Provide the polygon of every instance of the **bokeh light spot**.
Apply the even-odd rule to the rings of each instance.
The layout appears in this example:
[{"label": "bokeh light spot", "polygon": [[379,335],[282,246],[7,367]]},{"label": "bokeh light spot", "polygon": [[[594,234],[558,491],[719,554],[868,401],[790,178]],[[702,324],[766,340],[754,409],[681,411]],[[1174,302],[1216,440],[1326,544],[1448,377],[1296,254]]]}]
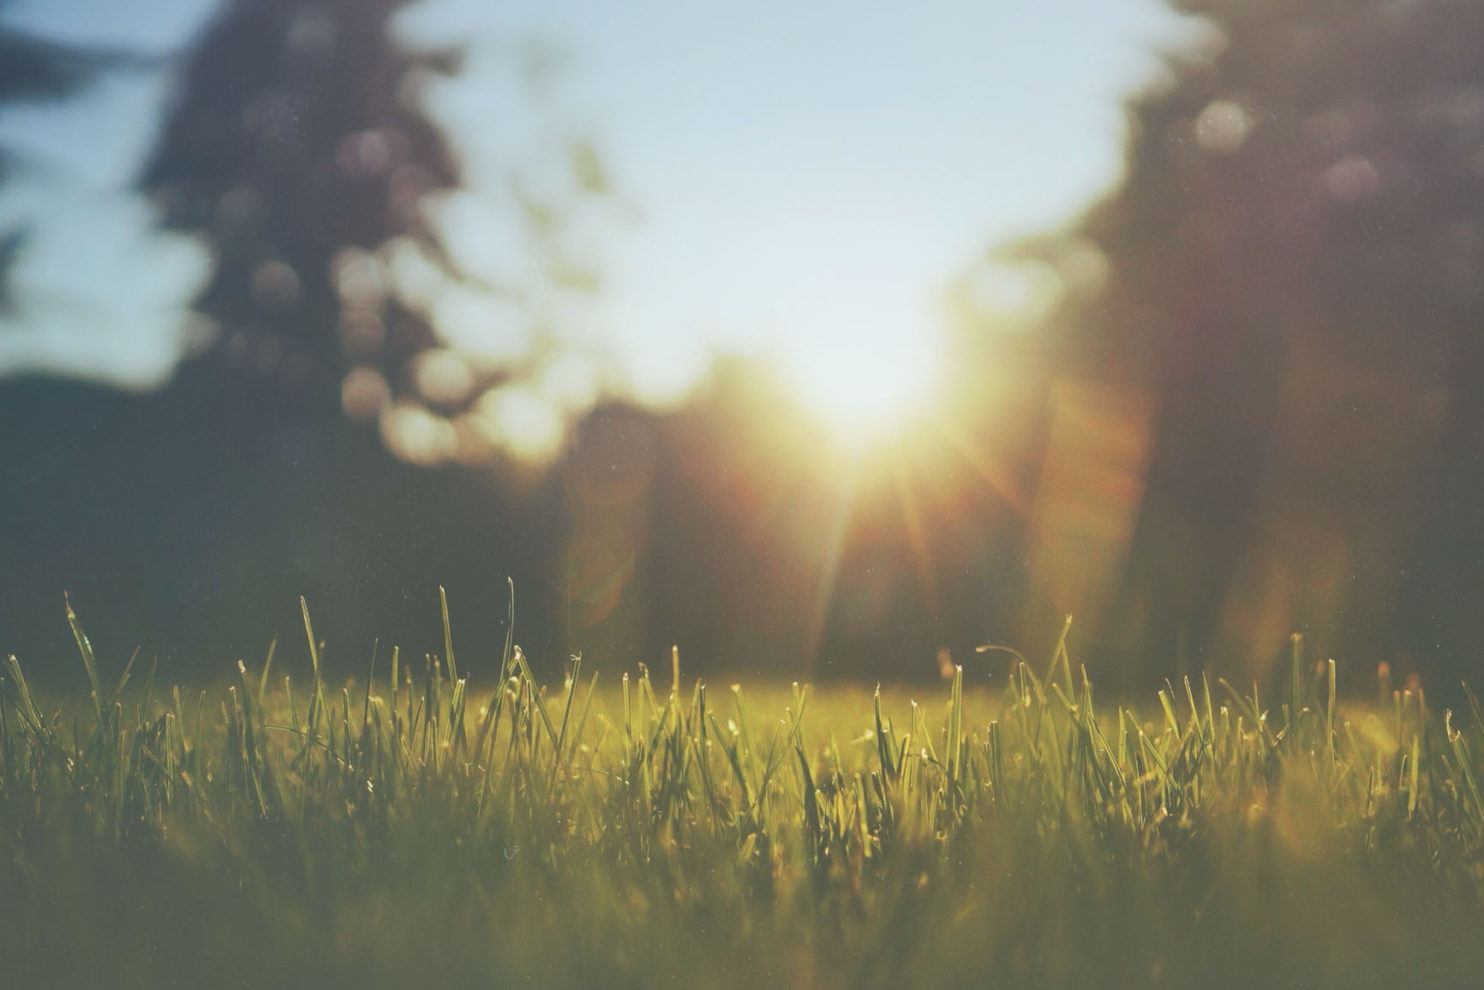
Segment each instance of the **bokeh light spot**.
[{"label": "bokeh light spot", "polygon": [[343,410],[352,418],[365,420],[375,418],[390,401],[391,395],[388,383],[380,372],[371,367],[357,367],[347,373],[342,382],[341,399]]},{"label": "bokeh light spot", "polygon": [[452,406],[465,400],[475,387],[475,378],[467,362],[458,352],[444,348],[437,348],[420,353],[413,363],[412,374],[417,391],[429,402],[437,405]]},{"label": "bokeh light spot", "polygon": [[1195,136],[1197,144],[1205,151],[1213,154],[1226,155],[1235,153],[1244,145],[1254,126],[1252,115],[1242,104],[1233,100],[1224,99],[1214,101],[1206,106],[1195,120]]},{"label": "bokeh light spot", "polygon": [[476,402],[474,418],[492,444],[529,463],[542,464],[550,461],[559,450],[566,432],[566,423],[559,409],[527,384],[498,387],[486,393]]}]

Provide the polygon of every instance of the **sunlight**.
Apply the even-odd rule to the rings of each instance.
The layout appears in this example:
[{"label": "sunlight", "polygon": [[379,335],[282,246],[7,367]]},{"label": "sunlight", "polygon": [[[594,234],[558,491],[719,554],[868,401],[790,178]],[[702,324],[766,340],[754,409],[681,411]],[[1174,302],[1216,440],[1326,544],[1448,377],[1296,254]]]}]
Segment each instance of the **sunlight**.
[{"label": "sunlight", "polygon": [[938,359],[936,338],[931,333],[907,331],[890,334],[856,334],[852,340],[838,334],[799,340],[781,355],[782,372],[805,406],[823,424],[846,451],[858,453],[900,433],[928,409],[934,397]]}]

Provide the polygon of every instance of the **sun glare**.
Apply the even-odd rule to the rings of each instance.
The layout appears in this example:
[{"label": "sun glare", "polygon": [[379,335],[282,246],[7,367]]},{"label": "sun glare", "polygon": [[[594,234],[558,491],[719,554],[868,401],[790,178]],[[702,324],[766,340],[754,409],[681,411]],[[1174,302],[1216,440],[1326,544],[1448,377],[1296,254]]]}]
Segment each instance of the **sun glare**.
[{"label": "sun glare", "polygon": [[901,433],[929,407],[935,393],[936,351],[932,334],[905,332],[892,335],[860,334],[855,339],[826,346],[793,348],[785,357],[784,372],[802,403],[825,426],[845,451],[859,453]]}]

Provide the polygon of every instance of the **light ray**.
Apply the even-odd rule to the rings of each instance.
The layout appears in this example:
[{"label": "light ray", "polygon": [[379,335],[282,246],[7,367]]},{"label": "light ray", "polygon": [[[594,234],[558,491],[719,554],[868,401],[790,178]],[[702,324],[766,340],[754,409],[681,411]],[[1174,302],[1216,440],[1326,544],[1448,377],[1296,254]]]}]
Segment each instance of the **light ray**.
[{"label": "light ray", "polygon": [[848,476],[842,491],[832,520],[823,558],[806,640],[806,668],[810,676],[813,675],[821,648],[831,609],[839,568],[850,526],[857,485],[854,474]]},{"label": "light ray", "polygon": [[992,492],[1004,502],[1012,511],[1022,514],[1026,511],[1025,500],[1018,488],[1009,478],[1010,472],[1001,466],[996,464],[980,449],[975,446],[963,429],[943,415],[934,418],[933,423],[958,454],[989,486]]},{"label": "light ray", "polygon": [[932,569],[926,531],[913,482],[909,472],[900,458],[893,457],[891,465],[903,521],[906,531],[915,569],[929,609],[935,615],[940,612],[941,601],[936,579]]}]

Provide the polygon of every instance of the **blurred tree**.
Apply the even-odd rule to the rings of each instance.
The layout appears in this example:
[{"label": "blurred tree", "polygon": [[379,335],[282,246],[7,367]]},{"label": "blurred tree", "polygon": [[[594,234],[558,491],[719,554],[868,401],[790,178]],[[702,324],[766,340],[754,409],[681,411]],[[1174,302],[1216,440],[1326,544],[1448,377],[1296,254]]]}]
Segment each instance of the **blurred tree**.
[{"label": "blurred tree", "polygon": [[[181,68],[176,104],[140,183],[171,229],[210,248],[213,271],[196,305],[215,326],[211,342],[158,391],[133,395],[46,381],[11,381],[0,392],[0,488],[6,496],[7,568],[0,576],[0,621],[7,651],[56,657],[60,621],[40,630],[23,617],[55,615],[61,590],[125,642],[152,642],[180,663],[211,669],[223,651],[254,656],[271,635],[294,628],[294,596],[304,594],[315,607],[316,627],[354,670],[377,633],[438,647],[425,637],[437,583],[447,584],[471,642],[502,639],[504,575],[521,584],[522,642],[534,657],[561,657],[563,591],[557,557],[566,525],[558,478],[528,474],[514,487],[492,472],[417,469],[386,454],[425,466],[463,458],[469,418],[511,411],[534,434],[561,442],[566,421],[529,382],[551,370],[533,349],[518,351],[500,336],[501,318],[514,311],[524,329],[535,307],[519,289],[464,270],[445,243],[447,205],[476,191],[458,131],[433,115],[424,91],[463,64],[458,53],[408,33],[402,0],[245,0],[225,5]],[[514,189],[511,174],[474,176],[510,194],[502,203],[538,242],[568,241],[575,196],[602,197],[605,179],[591,149],[575,141],[555,153],[572,178],[543,158],[542,187]],[[480,244],[496,238],[477,203],[462,216]],[[466,57],[509,61],[522,73],[520,58],[497,46],[482,46]],[[486,463],[505,435],[493,430],[470,445]],[[451,299],[465,308],[459,327],[438,307]],[[573,416],[592,395],[571,387]],[[537,274],[552,283],[566,277],[555,263]],[[500,144],[525,139],[502,125]],[[356,417],[380,426],[380,435],[349,422]],[[569,281],[592,283],[579,266]]]},{"label": "blurred tree", "polygon": [[1164,78],[1132,103],[1126,179],[1066,231],[1006,251],[1009,261],[1050,268],[1065,291],[1046,322],[1050,364],[1062,378],[1114,388],[1140,411],[1089,425],[1093,433],[1125,430],[1144,436],[1146,467],[1135,527],[1114,547],[1123,563],[1108,579],[1102,639],[1161,667],[1181,651],[1235,663],[1271,654],[1291,628],[1306,628],[1325,651],[1371,661],[1410,652],[1434,665],[1463,663],[1484,647],[1472,604],[1484,591],[1484,517],[1476,498],[1484,471],[1484,134],[1484,7],[1456,0],[1282,0],[1180,0],[1179,9],[1206,20],[1205,42],[1169,58]]},{"label": "blurred tree", "polygon": [[433,339],[426,321],[385,292],[369,252],[398,237],[430,258],[443,260],[439,243],[421,213],[425,195],[455,185],[459,172],[442,135],[412,104],[409,94],[422,72],[447,72],[458,60],[452,52],[409,53],[389,36],[389,22],[406,0],[239,0],[225,10],[199,45],[185,71],[181,99],[142,181],[162,204],[166,227],[204,235],[212,246],[216,270],[197,305],[218,326],[216,345],[190,373],[251,374],[263,403],[324,411],[338,408],[342,378],[361,361],[392,376]]},{"label": "blurred tree", "polygon": [[[167,227],[202,234],[214,248],[215,272],[197,305],[217,327],[215,344],[185,374],[251,389],[241,402],[277,414],[289,409],[377,422],[390,450],[415,463],[486,462],[493,451],[548,458],[565,436],[567,412],[580,412],[596,397],[579,370],[573,411],[528,387],[500,390],[550,372],[556,347],[544,337],[542,302],[562,291],[595,290],[596,273],[562,258],[577,200],[603,197],[607,184],[592,145],[576,139],[564,145],[558,160],[541,162],[541,195],[487,161],[472,175],[467,134],[449,130],[431,112],[426,94],[464,71],[471,55],[444,34],[407,28],[408,0],[241,0],[230,5],[203,41],[184,75],[184,97],[143,180],[163,206]],[[468,260],[469,230],[477,230],[474,252],[509,243],[527,277],[503,278]],[[492,54],[523,66],[537,88],[551,66],[538,48]],[[511,143],[529,139],[506,126],[500,133]]]}]

